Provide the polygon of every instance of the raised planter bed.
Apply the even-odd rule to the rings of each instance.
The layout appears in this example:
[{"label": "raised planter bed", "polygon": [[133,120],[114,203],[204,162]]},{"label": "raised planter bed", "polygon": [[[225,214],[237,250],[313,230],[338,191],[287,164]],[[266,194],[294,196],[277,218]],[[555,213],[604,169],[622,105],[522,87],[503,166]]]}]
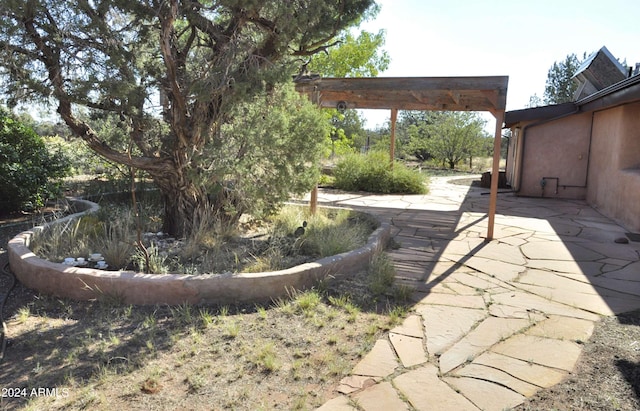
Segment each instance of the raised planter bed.
[{"label": "raised planter bed", "polygon": [[8,251],[11,270],[22,284],[47,294],[79,300],[89,300],[111,298],[126,304],[197,304],[212,303],[225,304],[269,301],[287,294],[290,290],[309,288],[330,276],[336,277],[351,274],[366,268],[374,255],[384,249],[390,237],[390,225],[384,222],[370,235],[366,244],[358,249],[279,271],[220,275],[144,274],[128,271],[105,271],[92,268],[73,267],[40,259],[29,248],[30,241],[35,232],[45,229],[52,224],[57,224],[97,210],[99,205],[85,200],[73,200],[75,207],[79,212],[48,224],[20,233],[8,242]]}]

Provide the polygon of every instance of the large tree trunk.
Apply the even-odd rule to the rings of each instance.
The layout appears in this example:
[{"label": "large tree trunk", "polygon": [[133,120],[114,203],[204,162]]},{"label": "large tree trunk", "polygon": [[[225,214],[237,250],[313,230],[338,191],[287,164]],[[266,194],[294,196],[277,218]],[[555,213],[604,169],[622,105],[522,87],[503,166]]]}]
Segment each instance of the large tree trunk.
[{"label": "large tree trunk", "polygon": [[207,195],[200,190],[196,190],[195,187],[184,190],[178,187],[171,187],[162,191],[162,197],[164,204],[163,232],[167,233],[179,238],[187,236],[191,233],[198,216],[203,215],[208,206]]},{"label": "large tree trunk", "polygon": [[168,233],[176,237],[181,238],[189,235],[194,227],[194,223],[209,209],[209,203],[206,191],[200,185],[186,177],[184,173],[176,167],[174,170],[168,169],[163,172],[149,172],[152,178],[161,191],[164,207],[163,232]]}]

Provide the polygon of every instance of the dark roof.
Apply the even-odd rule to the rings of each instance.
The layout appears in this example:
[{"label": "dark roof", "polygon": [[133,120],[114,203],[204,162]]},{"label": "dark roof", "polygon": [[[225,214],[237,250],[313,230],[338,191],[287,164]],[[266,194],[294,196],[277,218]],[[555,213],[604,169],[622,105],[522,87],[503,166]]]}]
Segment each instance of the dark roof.
[{"label": "dark roof", "polygon": [[509,128],[520,122],[539,121],[550,120],[570,114],[573,112],[589,112],[613,107],[633,102],[640,101],[640,75],[636,75],[625,79],[578,101],[560,104],[511,111],[505,112],[505,127]]},{"label": "dark roof", "polygon": [[539,121],[551,119],[571,113],[576,111],[576,105],[572,102],[555,105],[550,105],[524,109],[505,112],[505,127],[510,128],[511,126],[520,122]]}]

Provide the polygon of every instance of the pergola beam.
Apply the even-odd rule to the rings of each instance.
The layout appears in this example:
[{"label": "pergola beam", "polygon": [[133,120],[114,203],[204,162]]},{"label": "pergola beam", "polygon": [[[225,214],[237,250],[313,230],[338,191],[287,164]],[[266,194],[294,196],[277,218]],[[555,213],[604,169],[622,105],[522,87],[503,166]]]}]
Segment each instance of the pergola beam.
[{"label": "pergola beam", "polygon": [[393,163],[393,152],[395,136],[395,126],[398,110],[441,111],[487,111],[493,114],[496,119],[490,200],[488,216],[487,242],[493,239],[497,197],[501,140],[501,131],[505,112],[508,80],[508,76],[490,76],[486,77],[388,77],[366,78],[334,78],[304,77],[296,80],[296,89],[301,93],[306,94],[321,107],[328,108],[344,107],[352,109],[391,109],[392,140],[391,145],[391,160]]},{"label": "pergola beam", "polygon": [[347,108],[360,109],[440,110],[445,109],[451,111],[494,111],[506,108],[506,91],[508,76],[497,76],[493,77],[454,77],[362,78],[322,78],[297,80],[296,87],[297,91],[310,95],[319,94],[321,107],[335,108],[339,102],[345,102]]}]

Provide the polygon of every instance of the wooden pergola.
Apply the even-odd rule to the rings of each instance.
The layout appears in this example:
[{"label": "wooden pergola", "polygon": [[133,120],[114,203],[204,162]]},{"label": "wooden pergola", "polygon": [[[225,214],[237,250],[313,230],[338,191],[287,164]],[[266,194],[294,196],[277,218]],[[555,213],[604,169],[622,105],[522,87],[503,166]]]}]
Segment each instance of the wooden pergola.
[{"label": "wooden pergola", "polygon": [[[508,81],[508,76],[491,76],[487,77],[425,77],[333,78],[307,77],[296,79],[296,89],[301,93],[308,95],[313,102],[324,108],[355,109],[391,109],[391,161],[394,157],[396,120],[398,110],[443,111],[490,111],[496,118],[490,200],[488,215],[488,226],[486,240],[491,241],[493,237],[497,197],[502,124],[504,119]],[[315,189],[312,198],[312,207],[318,196]]]}]

